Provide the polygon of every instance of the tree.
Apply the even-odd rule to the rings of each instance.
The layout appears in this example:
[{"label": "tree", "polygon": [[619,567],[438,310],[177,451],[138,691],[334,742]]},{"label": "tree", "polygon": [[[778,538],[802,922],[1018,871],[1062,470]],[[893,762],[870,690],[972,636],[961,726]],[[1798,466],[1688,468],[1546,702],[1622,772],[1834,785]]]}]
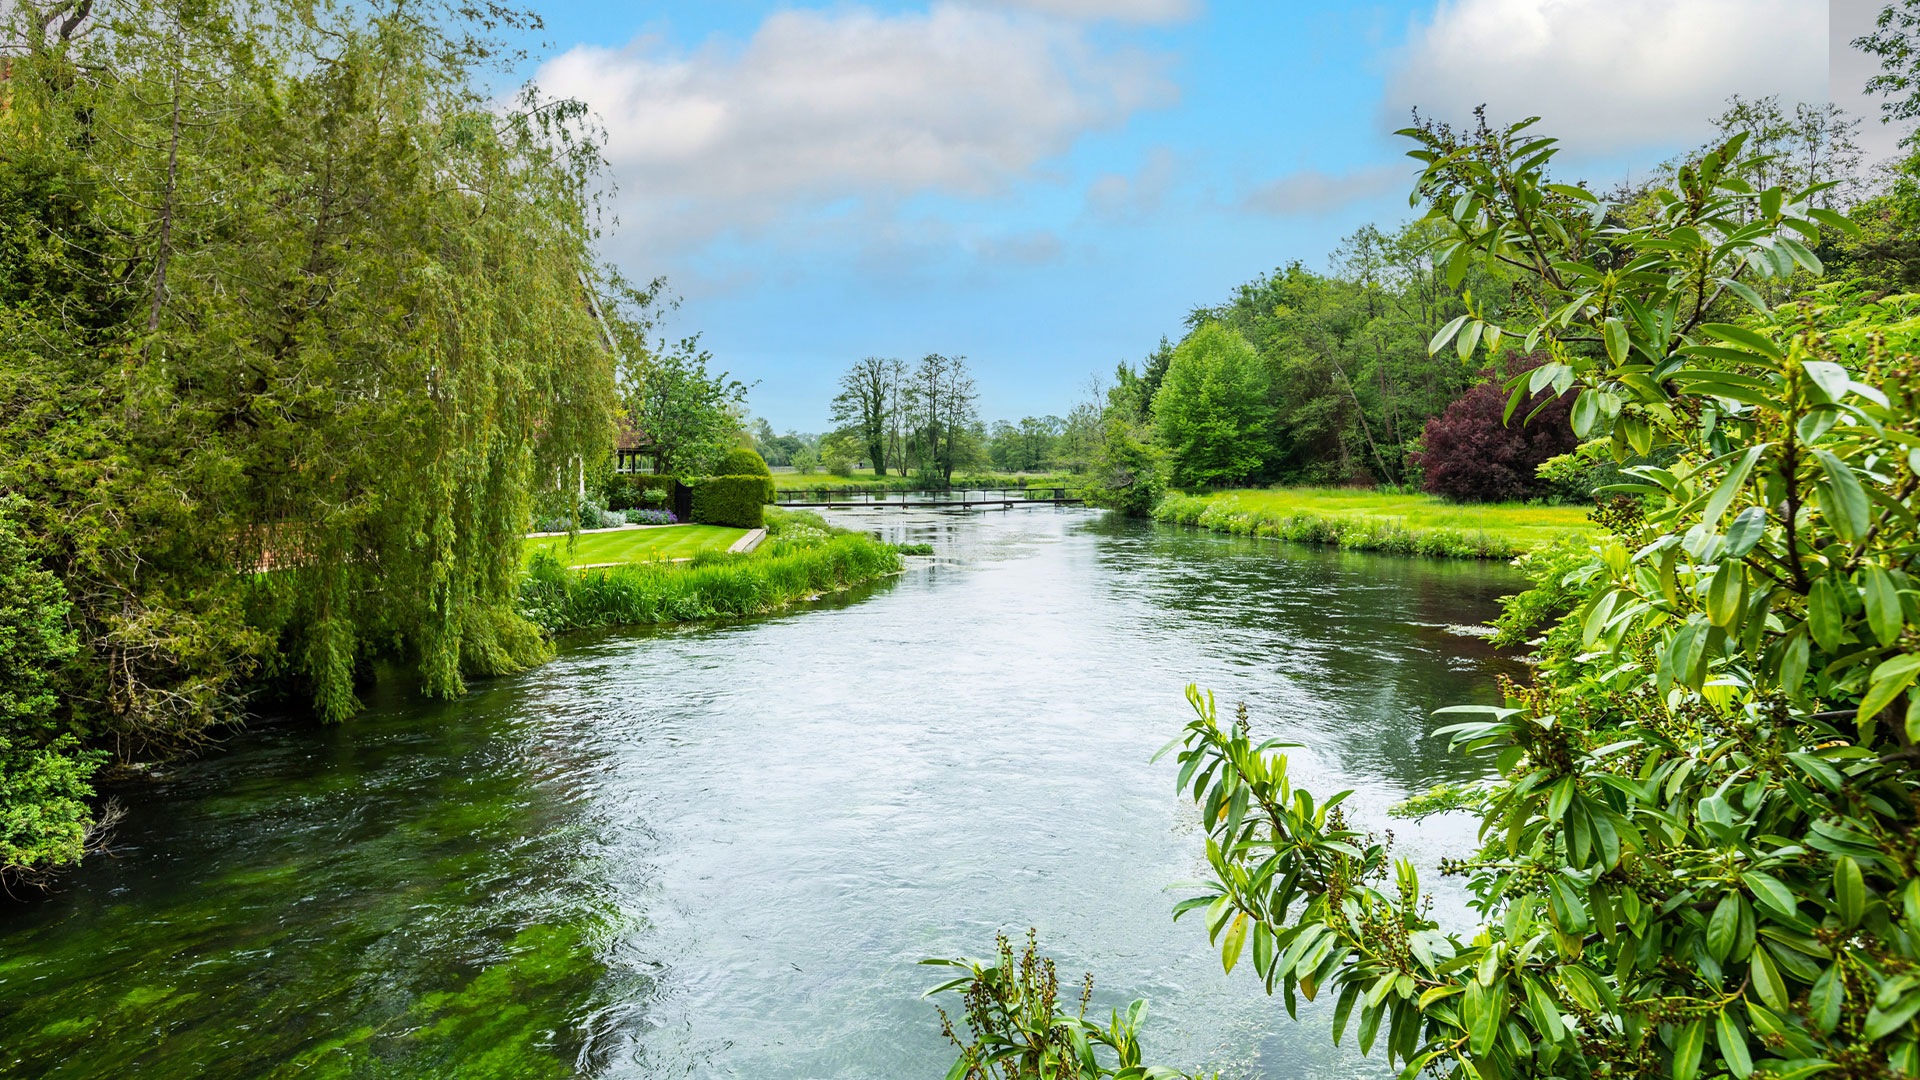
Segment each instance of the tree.
[{"label": "tree", "polygon": [[886,476],[889,457],[888,437],[892,418],[890,411],[896,396],[892,382],[900,366],[898,361],[868,356],[857,362],[842,376],[840,393],[833,399],[831,419],[861,440],[876,476]]},{"label": "tree", "polygon": [[1084,496],[1090,504],[1116,509],[1129,516],[1147,517],[1163,492],[1162,451],[1151,439],[1151,431],[1144,423],[1128,419],[1125,415],[1109,412],[1105,419],[1101,442],[1095,451]]},{"label": "tree", "polygon": [[1102,424],[1101,411],[1095,400],[1100,392],[1097,383],[1090,390],[1090,398],[1076,404],[1065,419],[1057,444],[1058,462],[1073,474],[1085,473],[1093,461],[1102,437]]},{"label": "tree", "polygon": [[697,476],[708,472],[737,443],[743,424],[746,385],[722,372],[713,375],[706,370],[712,354],[699,346],[698,334],[670,343],[663,337],[649,342],[647,335],[655,327],[657,299],[662,283],[656,282],[646,290],[620,285],[621,304],[607,315],[621,360],[619,377],[623,410],[636,427],[652,440],[660,472]]},{"label": "tree", "polygon": [[911,373],[912,389],[909,404],[913,427],[908,449],[924,474],[944,485],[950,482],[956,465],[978,449],[979,437],[975,436],[977,389],[963,357],[949,357],[935,353],[925,355]]},{"label": "tree", "polygon": [[790,437],[777,436],[766,418],[756,417],[751,423],[750,433],[754,443],[754,448],[769,465],[789,466],[791,454],[798,448],[798,442]]},{"label": "tree", "polygon": [[[1880,59],[1883,70],[1868,81],[1864,90],[1885,99],[1880,104],[1883,123],[1893,123],[1920,118],[1920,1],[1900,0],[1886,5],[1876,19],[1876,31],[1852,40],[1851,46]],[[1911,142],[1914,137],[1910,132],[1906,140]]]},{"label": "tree", "polygon": [[122,758],[196,742],[208,725],[240,715],[264,672],[300,685],[323,716],[337,720],[357,709],[356,681],[378,654],[411,663],[429,694],[459,694],[468,675],[517,669],[547,655],[540,632],[517,614],[518,548],[535,490],[584,473],[606,455],[613,421],[612,362],[593,314],[592,193],[598,158],[577,106],[525,96],[505,106],[480,84],[504,55],[478,14],[433,21],[400,2],[314,12],[305,4],[189,5],[132,1],[115,7],[111,32],[91,33],[92,4],[11,5],[2,13],[12,50],[4,111],[7,203],[35,189],[63,197],[22,206],[41,265],[0,267],[1,291],[34,298],[8,308],[0,356],[0,488],[27,497],[21,527],[36,558],[56,571],[68,593],[80,646],[67,699],[72,730],[111,739]]},{"label": "tree", "polygon": [[818,450],[819,464],[834,475],[851,476],[860,463],[865,446],[863,439],[854,433],[842,431],[828,434],[820,439]]},{"label": "tree", "polygon": [[1054,457],[1056,444],[1065,426],[1065,422],[1059,417],[1050,415],[1045,417],[1025,417],[1021,420],[1019,431],[1021,471],[1043,471],[1051,467]]},{"label": "tree", "polygon": [[1267,383],[1264,369],[1253,349],[1240,334],[1218,322],[1203,323],[1175,351],[1153,405],[1155,432],[1166,451],[1170,482],[1177,486],[1205,486],[1242,482],[1254,474],[1261,464],[1267,421]]},{"label": "tree", "polygon": [[886,447],[887,459],[894,463],[900,474],[904,477],[911,466],[909,455],[912,445],[909,435],[909,426],[917,408],[917,387],[909,378],[905,364],[896,358],[888,360],[887,383],[888,387]]},{"label": "tree", "polygon": [[1438,416],[1427,421],[1415,463],[1422,471],[1426,491],[1460,501],[1516,501],[1536,496],[1547,490],[1544,482],[1536,479],[1536,469],[1548,459],[1573,450],[1578,443],[1567,418],[1571,397],[1542,390],[1527,402],[1526,422],[1508,418],[1505,406],[1509,395],[1501,386],[1501,375],[1511,378],[1538,366],[1544,358],[1524,359],[1509,356],[1501,370],[1487,369],[1484,379]]}]

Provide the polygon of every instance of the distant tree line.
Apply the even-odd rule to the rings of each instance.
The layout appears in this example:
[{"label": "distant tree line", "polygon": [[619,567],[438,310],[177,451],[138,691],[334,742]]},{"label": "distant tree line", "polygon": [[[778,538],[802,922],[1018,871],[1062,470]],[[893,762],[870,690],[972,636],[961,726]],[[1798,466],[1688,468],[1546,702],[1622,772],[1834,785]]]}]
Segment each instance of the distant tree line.
[{"label": "distant tree line", "polygon": [[[1090,405],[1092,497],[1132,512],[1148,511],[1162,490],[1258,484],[1369,485],[1423,489],[1461,499],[1528,499],[1555,494],[1536,470],[1578,446],[1563,386],[1531,386],[1525,410],[1513,415],[1505,386],[1549,359],[1526,342],[1474,330],[1482,317],[1532,308],[1539,293],[1522,268],[1498,260],[1452,260],[1451,223],[1426,218],[1396,227],[1364,226],[1344,239],[1323,274],[1294,261],[1251,280],[1221,303],[1193,308],[1178,341],[1163,341],[1139,365],[1121,364],[1100,400]],[[1804,240],[1822,262],[1823,280],[1846,279],[1867,290],[1907,289],[1920,282],[1920,252],[1912,241],[1917,168],[1912,161],[1876,175],[1863,174],[1855,121],[1830,103],[1784,108],[1776,98],[1734,99],[1716,122],[1718,143],[1739,135],[1756,182],[1794,188],[1832,184],[1817,195],[1824,207],[1843,207],[1862,228],[1858,237],[1830,228]],[[1629,229],[1660,212],[1659,194],[1683,167],[1678,160],[1641,182],[1604,193],[1605,229]],[[1794,295],[1819,276],[1803,269],[1796,278],[1738,285],[1768,303]],[[1725,307],[1744,298],[1723,288],[1712,299]],[[1018,442],[1010,425],[1003,434],[1010,453]]]}]

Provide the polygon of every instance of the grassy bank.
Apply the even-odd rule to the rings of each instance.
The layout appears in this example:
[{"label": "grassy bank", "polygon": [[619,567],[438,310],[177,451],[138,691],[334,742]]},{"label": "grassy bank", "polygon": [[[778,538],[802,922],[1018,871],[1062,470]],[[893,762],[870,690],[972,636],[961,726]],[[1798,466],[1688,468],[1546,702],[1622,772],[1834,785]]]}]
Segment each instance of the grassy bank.
[{"label": "grassy bank", "polygon": [[741,555],[707,552],[683,563],[640,562],[595,569],[571,570],[550,555],[536,556],[521,586],[520,606],[523,613],[551,633],[598,627],[676,622],[763,614],[808,597],[869,581],[901,569],[897,550],[867,535],[829,528],[816,515],[768,510],[771,538],[757,552]]},{"label": "grassy bank", "polygon": [[563,565],[576,567],[623,562],[641,562],[689,558],[708,552],[723,552],[749,530],[702,524],[688,524],[665,527],[620,529],[529,539],[525,546],[525,557],[529,564],[539,552],[549,552]]},{"label": "grassy bank", "polygon": [[1592,528],[1584,507],[1519,504],[1454,504],[1429,495],[1405,495],[1343,489],[1294,488],[1262,490],[1232,490],[1199,495],[1170,494],[1154,508],[1154,519],[1243,535],[1253,535],[1360,550],[1462,558],[1508,558],[1564,535],[1585,533]]}]

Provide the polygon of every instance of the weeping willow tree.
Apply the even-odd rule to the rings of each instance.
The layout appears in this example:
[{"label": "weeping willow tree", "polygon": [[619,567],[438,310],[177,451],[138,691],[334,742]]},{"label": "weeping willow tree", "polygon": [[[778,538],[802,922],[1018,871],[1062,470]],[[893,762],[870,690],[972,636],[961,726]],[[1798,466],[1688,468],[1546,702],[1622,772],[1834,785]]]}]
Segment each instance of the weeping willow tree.
[{"label": "weeping willow tree", "polygon": [[295,686],[330,720],[348,717],[373,659],[393,657],[415,666],[427,693],[458,695],[467,676],[513,670],[544,657],[544,640],[511,606],[531,496],[591,469],[610,447],[615,404],[612,360],[592,310],[596,144],[576,105],[524,95],[503,108],[480,84],[511,60],[489,36],[523,17],[386,0],[336,8],[314,0],[67,2],[0,7],[7,33],[0,97],[0,449],[0,493],[23,496],[22,527],[37,558],[64,581],[79,642],[63,709],[68,730],[113,744],[123,757],[193,740],[264,685]]}]

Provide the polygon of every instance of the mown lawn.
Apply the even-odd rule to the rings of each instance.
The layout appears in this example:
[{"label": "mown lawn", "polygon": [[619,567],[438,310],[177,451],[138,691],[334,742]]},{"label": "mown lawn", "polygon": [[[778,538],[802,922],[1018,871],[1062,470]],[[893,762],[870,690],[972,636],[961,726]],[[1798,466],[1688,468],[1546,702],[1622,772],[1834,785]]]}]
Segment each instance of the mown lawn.
[{"label": "mown lawn", "polygon": [[1171,494],[1154,509],[1154,518],[1227,532],[1275,536],[1279,538],[1361,549],[1501,559],[1566,535],[1592,531],[1585,507],[1520,504],[1456,504],[1425,494],[1390,494],[1354,489],[1288,488],[1228,490],[1191,496]]},{"label": "mown lawn", "polygon": [[530,559],[535,551],[552,550],[564,565],[575,566],[628,562],[642,562],[691,557],[706,551],[724,551],[747,532],[743,529],[701,524],[687,524],[660,528],[627,529],[579,534],[573,537],[561,536],[530,538],[525,545],[525,558]]}]

